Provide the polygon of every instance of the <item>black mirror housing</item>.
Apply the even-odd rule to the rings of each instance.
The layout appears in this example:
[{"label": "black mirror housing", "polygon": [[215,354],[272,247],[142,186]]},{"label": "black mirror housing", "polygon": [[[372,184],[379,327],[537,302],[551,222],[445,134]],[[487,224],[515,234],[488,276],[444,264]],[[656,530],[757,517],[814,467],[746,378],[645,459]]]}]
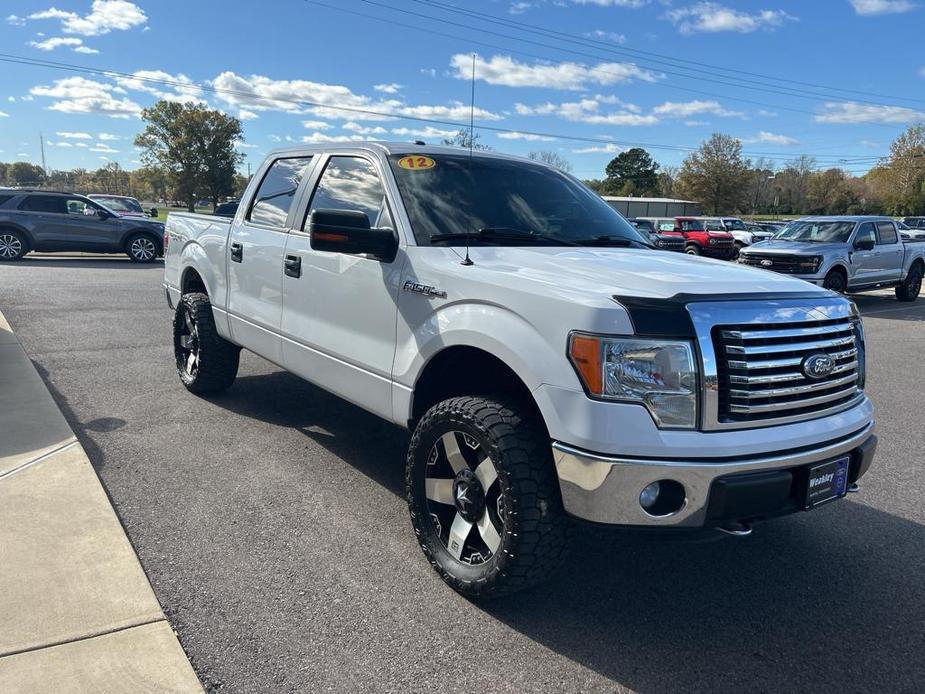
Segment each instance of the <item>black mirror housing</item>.
[{"label": "black mirror housing", "polygon": [[862,239],[855,241],[854,248],[857,250],[869,251],[874,249],[875,244],[872,239]]},{"label": "black mirror housing", "polygon": [[394,260],[397,250],[397,241],[394,230],[387,228],[372,228],[366,213],[350,210],[316,209],[311,214],[309,222],[309,231],[311,239],[311,247],[316,250],[353,254],[369,254],[387,262]]}]

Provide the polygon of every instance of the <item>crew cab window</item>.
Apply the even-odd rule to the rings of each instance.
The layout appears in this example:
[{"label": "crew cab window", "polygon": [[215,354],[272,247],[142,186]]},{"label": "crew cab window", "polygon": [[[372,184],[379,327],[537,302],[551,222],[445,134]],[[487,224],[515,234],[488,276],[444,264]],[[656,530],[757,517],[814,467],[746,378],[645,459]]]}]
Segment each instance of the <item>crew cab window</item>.
[{"label": "crew cab window", "polygon": [[67,214],[68,210],[64,197],[47,195],[30,195],[25,198],[19,207],[20,210],[45,213]]},{"label": "crew cab window", "polygon": [[859,229],[855,238],[855,243],[862,241],[867,241],[876,242],[876,237],[873,223],[863,223]]},{"label": "crew cab window", "polygon": [[888,222],[880,222],[877,224],[878,234],[878,243],[882,245],[896,244],[898,240],[896,230],[892,223]]},{"label": "crew cab window", "polygon": [[329,209],[359,211],[365,213],[372,227],[389,227],[393,226],[385,199],[385,195],[381,180],[373,164],[364,158],[349,156],[333,156],[328,161],[314,193],[303,225],[304,229],[312,211],[316,209]]},{"label": "crew cab window", "polygon": [[263,179],[256,193],[247,217],[252,223],[284,228],[295,195],[311,161],[311,157],[278,159],[272,164]]}]

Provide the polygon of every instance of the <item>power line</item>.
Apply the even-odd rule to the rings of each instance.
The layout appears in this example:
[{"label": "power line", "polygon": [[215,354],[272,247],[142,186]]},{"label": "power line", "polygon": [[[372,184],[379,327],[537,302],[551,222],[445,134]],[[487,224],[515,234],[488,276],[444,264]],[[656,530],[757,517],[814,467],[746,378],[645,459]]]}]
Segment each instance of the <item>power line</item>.
[{"label": "power line", "polygon": [[[768,80],[805,86],[832,91],[917,103],[925,103],[925,100],[908,97],[901,97],[857,90],[848,89],[735,69],[708,63],[679,58],[650,51],[620,46],[571,33],[563,32],[497,15],[465,9],[434,0],[409,0],[412,2],[454,13],[487,20],[531,33],[579,43],[589,46],[597,46],[609,53],[632,56],[639,55],[661,59],[651,61],[685,69],[684,64],[691,65]],[[716,74],[711,72],[703,71],[707,74]],[[830,95],[823,98],[835,98]]]},{"label": "power line", "polygon": [[[214,87],[210,85],[137,75],[120,71],[102,68],[95,68],[69,63],[32,58],[10,54],[0,53],[0,62],[48,68],[112,78],[120,78],[171,87],[187,89],[194,87],[208,93],[230,95],[249,102],[286,103],[316,109],[322,109],[449,126],[464,130],[468,125],[460,121],[422,117],[413,115],[397,110],[386,111],[352,106],[339,106],[321,102],[276,96],[264,96],[248,91]],[[608,138],[586,137],[561,133],[520,129],[478,124],[475,129],[498,133],[515,133],[552,139],[622,147],[640,147],[681,152],[695,151],[700,147],[694,146],[626,141]],[[790,161],[800,156],[790,153],[743,151],[743,155]],[[845,155],[819,155],[812,158],[840,160],[846,159]]]}]

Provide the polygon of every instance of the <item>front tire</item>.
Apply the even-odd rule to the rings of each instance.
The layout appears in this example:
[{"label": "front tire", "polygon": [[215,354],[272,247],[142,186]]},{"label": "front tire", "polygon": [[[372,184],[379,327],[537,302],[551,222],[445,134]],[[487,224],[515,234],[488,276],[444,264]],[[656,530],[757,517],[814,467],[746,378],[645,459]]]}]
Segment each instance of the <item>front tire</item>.
[{"label": "front tire", "polygon": [[142,263],[150,263],[155,261],[159,254],[158,246],[156,241],[152,239],[150,235],[142,233],[136,233],[129,237],[126,243],[126,253],[133,262]]},{"label": "front tire", "polygon": [[201,394],[216,392],[226,389],[234,382],[239,367],[240,348],[218,335],[208,295],[201,293],[191,293],[183,296],[177,306],[173,324],[174,350],[178,374],[183,385],[192,393]]},{"label": "front tire", "polygon": [[0,231],[0,261],[15,261],[19,260],[28,252],[28,248],[26,240],[18,231],[4,229]]},{"label": "front tire", "polygon": [[694,244],[690,244],[685,248],[685,252],[688,254],[697,256],[701,255],[700,247]]},{"label": "front tire", "polygon": [[921,262],[916,262],[912,267],[903,282],[895,288],[895,294],[898,300],[902,302],[911,302],[916,300],[920,293],[922,285],[923,275],[923,268],[925,268]]},{"label": "front tire", "polygon": [[438,403],[427,412],[417,425],[410,445],[406,469],[406,492],[412,524],[424,553],[443,580],[460,593],[471,598],[495,596],[527,588],[549,577],[565,558],[570,523],[563,510],[549,440],[542,428],[521,406],[494,398],[458,397]]},{"label": "front tire", "polygon": [[823,282],[823,288],[843,294],[847,292],[847,279],[846,275],[843,271],[836,269],[832,269],[826,276]]}]

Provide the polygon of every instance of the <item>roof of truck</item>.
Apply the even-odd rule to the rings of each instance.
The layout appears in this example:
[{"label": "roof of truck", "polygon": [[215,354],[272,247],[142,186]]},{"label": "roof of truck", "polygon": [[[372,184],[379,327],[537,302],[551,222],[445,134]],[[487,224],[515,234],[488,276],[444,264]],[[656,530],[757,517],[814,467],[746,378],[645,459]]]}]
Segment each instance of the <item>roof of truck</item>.
[{"label": "roof of truck", "polygon": [[[442,154],[451,155],[468,154],[470,150],[456,146],[421,144],[410,142],[376,141],[358,141],[354,142],[336,142],[312,144],[304,144],[274,149],[268,153],[268,158],[283,155],[296,155],[302,153],[308,153],[359,150],[373,150],[381,152],[386,155],[401,154]],[[515,155],[476,149],[472,152],[474,156],[526,161],[545,166],[550,166],[543,162]]]}]

